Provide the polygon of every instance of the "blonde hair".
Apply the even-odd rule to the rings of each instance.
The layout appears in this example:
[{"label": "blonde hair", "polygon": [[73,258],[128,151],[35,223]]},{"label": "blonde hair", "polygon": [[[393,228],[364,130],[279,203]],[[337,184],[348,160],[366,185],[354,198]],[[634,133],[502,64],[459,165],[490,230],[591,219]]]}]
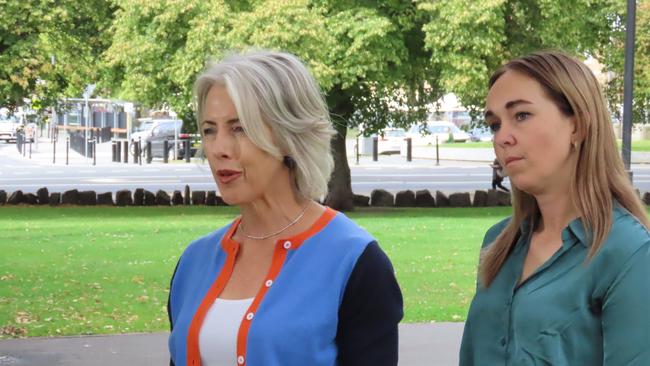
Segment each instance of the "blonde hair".
[{"label": "blonde hair", "polygon": [[220,61],[212,64],[198,77],[195,86],[197,101],[197,123],[200,125],[208,92],[215,84],[225,87],[235,106],[240,121],[248,137],[258,148],[281,160],[287,155],[295,161],[295,167],[291,168],[298,193],[306,198],[321,199],[327,192],[327,187],[334,164],[331,152],[330,141],[334,133],[324,98],[316,81],[301,61],[291,54],[280,52],[262,50],[247,53],[231,54]]},{"label": "blonde hair", "polygon": [[[508,62],[493,74],[489,82],[489,88],[507,71],[519,72],[537,81],[563,114],[575,117],[578,139],[577,154],[579,154],[569,189],[572,202],[581,214],[581,220],[591,244],[587,261],[597,253],[605,241],[612,224],[612,211],[616,201],[647,228],[649,224],[645,209],[638,195],[633,188],[618,151],[611,121],[599,83],[588,67],[578,60],[566,54],[555,51],[544,51],[534,53]],[[492,243],[482,250],[479,268],[479,280],[487,288],[497,275],[519,235],[520,226],[523,220],[530,220],[533,228],[541,216],[535,197],[513,187],[512,192],[513,215],[508,224]]]}]

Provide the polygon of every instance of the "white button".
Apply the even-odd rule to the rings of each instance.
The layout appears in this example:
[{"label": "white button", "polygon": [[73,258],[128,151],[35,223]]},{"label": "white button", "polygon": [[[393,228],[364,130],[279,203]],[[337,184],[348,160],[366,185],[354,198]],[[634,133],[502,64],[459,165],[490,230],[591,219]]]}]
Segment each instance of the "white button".
[{"label": "white button", "polygon": [[286,250],[287,249],[291,248],[292,244],[290,241],[285,241],[287,242],[284,242],[283,246]]},{"label": "white button", "polygon": [[246,316],[246,319],[250,321],[251,320],[253,319],[254,315],[251,311],[250,314],[249,312]]},{"label": "white button", "polygon": [[265,284],[266,287],[270,287],[273,283],[273,281],[269,279],[269,280],[266,281]]},{"label": "white button", "polygon": [[244,358],[243,356],[239,356],[237,359],[238,364],[244,364],[245,359]]}]

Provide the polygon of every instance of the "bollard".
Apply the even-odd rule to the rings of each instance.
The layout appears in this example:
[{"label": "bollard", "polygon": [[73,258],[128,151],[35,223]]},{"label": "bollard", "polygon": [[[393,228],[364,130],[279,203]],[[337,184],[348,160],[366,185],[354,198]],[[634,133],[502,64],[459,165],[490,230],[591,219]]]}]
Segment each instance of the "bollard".
[{"label": "bollard", "polygon": [[30,138],[29,143],[29,159],[31,159],[32,153],[32,141]]},{"label": "bollard", "polygon": [[66,165],[70,164],[69,163],[69,153],[70,141],[69,137],[66,137]]},{"label": "bollard", "polygon": [[146,158],[147,164],[151,164],[152,160],[152,145],[151,141],[147,141],[146,146]]},{"label": "bollard", "polygon": [[121,143],[120,141],[116,141],[116,162],[121,162]]},{"label": "bollard", "polygon": [[21,144],[22,154],[24,158],[26,155],[25,141],[25,137],[24,133],[20,135],[22,136],[21,140]]},{"label": "bollard", "polygon": [[112,154],[112,162],[116,162],[116,142],[114,141],[113,140],[111,144]]},{"label": "bollard", "polygon": [[142,163],[142,143],[141,136],[138,140],[137,145],[137,151],[136,149],[137,157],[137,162],[140,166]]},{"label": "bollard", "polygon": [[53,164],[55,164],[56,160],[56,141],[57,143],[56,137],[53,137],[53,141],[52,139],[53,145]]},{"label": "bollard", "polygon": [[169,148],[168,146],[169,144],[167,140],[164,140],[163,143],[163,157],[164,163],[168,163],[169,155]]},{"label": "bollard", "polygon": [[96,164],[96,148],[97,140],[95,139],[94,138],[92,142],[93,144],[93,149],[92,147],[93,157],[93,166],[97,165]]},{"label": "bollard", "polygon": [[190,161],[191,156],[190,155],[190,140],[189,138],[185,140],[184,147],[184,151],[186,163],[189,163]]},{"label": "bollard", "polygon": [[373,161],[378,161],[378,138],[377,136],[373,136],[373,151],[372,153],[373,157]]},{"label": "bollard", "polygon": [[356,138],[355,150],[356,160],[356,165],[359,165],[359,157],[360,153],[359,144],[359,135],[357,135]]},{"label": "bollard", "polygon": [[407,139],[406,137],[407,151],[406,156],[407,162],[411,162],[412,160],[412,140],[409,136]]},{"label": "bollard", "polygon": [[139,137],[138,140],[138,152],[137,150],[138,156],[138,164],[142,165],[142,137]]},{"label": "bollard", "polygon": [[436,134],[436,166],[439,166],[439,144],[438,137]]},{"label": "bollard", "polygon": [[127,163],[128,165],[129,146],[129,142],[128,141],[124,141],[123,144],[123,149],[124,149],[123,153],[124,163]]}]

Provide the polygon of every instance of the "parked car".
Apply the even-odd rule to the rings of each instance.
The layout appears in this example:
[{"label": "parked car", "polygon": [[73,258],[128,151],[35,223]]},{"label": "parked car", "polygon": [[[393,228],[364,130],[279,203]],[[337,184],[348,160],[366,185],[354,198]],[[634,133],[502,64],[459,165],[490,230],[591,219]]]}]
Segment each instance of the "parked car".
[{"label": "parked car", "polygon": [[388,128],[380,132],[378,138],[378,154],[399,154],[402,146],[406,137],[406,131],[401,128]]},{"label": "parked car", "polygon": [[12,140],[15,141],[17,137],[16,136],[17,132],[19,132],[22,126],[16,117],[12,116],[6,117],[0,117],[0,140],[5,140],[3,141],[8,142]]},{"label": "parked car", "polygon": [[470,139],[471,141],[476,142],[489,142],[493,141],[493,134],[489,128],[487,127],[477,127],[469,131]]},{"label": "parked car", "polygon": [[162,158],[164,153],[164,141],[168,141],[168,156],[173,158],[175,135],[178,134],[176,140],[178,143],[177,158],[182,159],[184,156],[183,142],[189,138],[189,134],[181,133],[182,127],[182,120],[172,119],[145,119],[135,131],[130,135],[131,145],[131,153],[135,154],[135,142],[142,141],[142,147],[141,154],[145,157],[146,151],[146,143],[151,141],[151,151],[152,157]]},{"label": "parked car", "polygon": [[411,137],[413,145],[435,145],[437,136],[438,143],[453,142],[465,142],[469,140],[470,136],[452,123],[447,121],[427,121],[426,126],[420,125],[416,125],[412,126],[407,134],[407,137]]}]

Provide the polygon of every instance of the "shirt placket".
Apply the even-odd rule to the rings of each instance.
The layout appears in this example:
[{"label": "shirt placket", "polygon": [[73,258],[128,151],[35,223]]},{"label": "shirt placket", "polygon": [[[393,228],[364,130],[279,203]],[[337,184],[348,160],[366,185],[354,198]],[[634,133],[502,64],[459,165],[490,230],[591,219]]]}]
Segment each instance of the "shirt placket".
[{"label": "shirt placket", "polygon": [[507,314],[506,321],[508,330],[505,337],[502,338],[501,343],[506,352],[506,365],[510,364],[510,356],[514,354],[513,349],[514,345],[512,341],[515,335],[516,324],[514,324],[514,313],[517,309],[520,297],[525,295],[525,288],[534,281],[543,276],[550,270],[554,263],[558,261],[575,243],[575,239],[570,237],[565,229],[562,235],[562,246],[553,255],[520,284],[518,282],[523,270],[523,266],[530,243],[530,237],[525,250],[521,250],[517,253],[520,257],[516,259],[517,266],[513,268],[513,277],[514,279],[512,287],[506,302],[507,310]]}]

